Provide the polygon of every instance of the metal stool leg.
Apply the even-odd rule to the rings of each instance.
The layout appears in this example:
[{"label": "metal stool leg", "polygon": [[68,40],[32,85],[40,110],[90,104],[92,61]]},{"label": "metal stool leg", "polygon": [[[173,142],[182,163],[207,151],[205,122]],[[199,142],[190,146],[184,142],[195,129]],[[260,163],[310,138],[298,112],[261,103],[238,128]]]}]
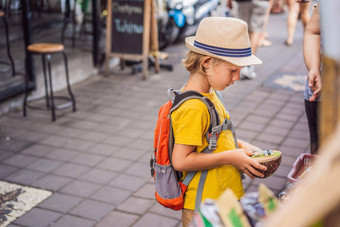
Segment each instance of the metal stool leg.
[{"label": "metal stool leg", "polygon": [[50,108],[50,102],[48,90],[48,82],[46,72],[46,65],[45,56],[46,58],[45,54],[42,54],[42,59],[43,71],[44,79],[45,87],[45,91],[46,107],[49,108]]},{"label": "metal stool leg", "polygon": [[65,67],[65,71],[66,77],[67,87],[69,94],[70,95],[72,100],[73,112],[77,111],[76,110],[76,103],[75,98],[71,90],[71,88],[69,80],[68,66],[68,62],[67,57],[65,52],[62,52],[64,59]]},{"label": "metal stool leg", "polygon": [[5,26],[5,31],[7,46],[7,54],[11,63],[12,69],[12,76],[15,76],[15,67],[14,62],[11,55],[10,50],[9,36],[7,35],[9,34],[8,31],[8,25],[6,16],[3,17],[3,18]]},{"label": "metal stool leg", "polygon": [[23,116],[26,117],[27,115],[27,100],[29,91],[28,90],[28,80],[27,76],[28,77],[26,73],[25,74],[25,94],[23,104]]},{"label": "metal stool leg", "polygon": [[51,56],[52,55],[48,54],[46,56],[47,61],[47,65],[49,77],[50,93],[51,105],[52,117],[52,121],[55,121],[56,120],[55,107],[54,101],[53,88],[52,84],[51,67]]}]

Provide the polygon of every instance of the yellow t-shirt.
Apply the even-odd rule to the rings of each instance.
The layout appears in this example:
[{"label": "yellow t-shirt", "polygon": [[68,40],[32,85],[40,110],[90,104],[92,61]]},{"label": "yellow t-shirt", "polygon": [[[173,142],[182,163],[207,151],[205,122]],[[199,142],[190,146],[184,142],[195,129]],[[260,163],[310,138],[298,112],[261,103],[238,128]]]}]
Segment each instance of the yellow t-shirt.
[{"label": "yellow t-shirt", "polygon": [[[175,143],[180,144],[197,146],[196,152],[202,152],[208,145],[206,138],[206,133],[210,123],[210,118],[208,110],[205,104],[201,101],[197,99],[190,99],[185,102],[176,110],[171,114],[173,130],[175,139]],[[230,188],[240,200],[244,193],[240,172],[233,165],[224,165],[213,169],[209,169],[203,190],[202,201],[208,198],[212,199],[216,199],[228,188]],[[184,208],[194,210],[197,189],[201,173],[201,171],[198,171],[188,186],[185,195]],[[236,149],[235,146],[232,132],[229,130],[221,133],[218,140],[216,149],[213,153],[223,152],[221,151]],[[206,96],[214,103],[215,107],[219,114],[220,121],[222,121],[229,116],[215,92],[210,93],[202,93],[202,95]],[[184,171],[184,177],[186,174]]]}]

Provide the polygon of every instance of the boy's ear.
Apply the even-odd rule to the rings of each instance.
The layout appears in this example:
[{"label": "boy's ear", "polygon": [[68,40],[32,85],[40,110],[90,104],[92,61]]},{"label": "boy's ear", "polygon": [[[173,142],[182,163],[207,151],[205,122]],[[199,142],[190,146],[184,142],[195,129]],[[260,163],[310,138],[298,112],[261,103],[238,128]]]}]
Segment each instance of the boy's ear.
[{"label": "boy's ear", "polygon": [[204,68],[209,68],[210,63],[212,59],[213,58],[209,56],[205,56],[202,60],[202,64]]}]

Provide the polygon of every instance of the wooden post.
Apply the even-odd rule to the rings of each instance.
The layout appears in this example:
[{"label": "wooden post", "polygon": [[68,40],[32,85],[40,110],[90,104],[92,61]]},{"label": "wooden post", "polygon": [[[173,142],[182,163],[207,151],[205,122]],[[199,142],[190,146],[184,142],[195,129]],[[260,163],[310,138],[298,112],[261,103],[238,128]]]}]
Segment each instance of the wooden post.
[{"label": "wooden post", "polygon": [[327,57],[323,57],[323,65],[324,67],[322,75],[322,99],[320,107],[320,144],[323,144],[327,137],[332,134],[335,130],[336,126],[340,123],[340,64],[334,60]]},{"label": "wooden post", "polygon": [[150,24],[151,5],[151,1],[153,0],[145,0],[144,5],[144,21],[143,40],[143,79],[147,79],[148,75],[148,61],[150,46],[150,28],[151,22]]},{"label": "wooden post", "polygon": [[152,42],[151,49],[155,54],[154,59],[155,57],[155,71],[158,73],[160,71],[159,60],[159,50],[158,33],[157,20],[156,16],[155,7],[155,0],[151,0],[151,11],[152,9],[151,17],[152,15],[151,22],[151,40]]},{"label": "wooden post", "polygon": [[322,84],[321,96],[320,115],[320,121],[319,140],[321,146],[327,138],[335,131],[335,129],[340,122],[340,46],[339,42],[340,36],[340,31],[338,28],[338,22],[340,18],[339,10],[340,6],[340,0],[329,0],[327,1],[323,1],[319,3],[320,7],[320,18],[322,30],[323,52],[323,56],[322,63],[323,61]]},{"label": "wooden post", "polygon": [[106,35],[106,43],[105,60],[105,76],[108,76],[109,70],[109,64],[111,48],[111,37],[112,25],[111,21],[112,15],[112,0],[108,0],[107,3],[107,8],[108,12],[107,16]]}]

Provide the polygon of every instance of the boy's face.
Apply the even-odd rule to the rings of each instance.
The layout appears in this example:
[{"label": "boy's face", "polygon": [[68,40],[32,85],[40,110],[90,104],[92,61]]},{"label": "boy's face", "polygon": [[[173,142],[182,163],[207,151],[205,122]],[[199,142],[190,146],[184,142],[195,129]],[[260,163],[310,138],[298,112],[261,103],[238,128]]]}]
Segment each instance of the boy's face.
[{"label": "boy's face", "polygon": [[241,66],[237,66],[227,62],[213,63],[213,61],[210,61],[210,65],[206,72],[208,76],[207,77],[210,86],[219,91],[223,90],[227,87],[234,84],[234,82],[239,80],[240,78],[240,72]]}]

